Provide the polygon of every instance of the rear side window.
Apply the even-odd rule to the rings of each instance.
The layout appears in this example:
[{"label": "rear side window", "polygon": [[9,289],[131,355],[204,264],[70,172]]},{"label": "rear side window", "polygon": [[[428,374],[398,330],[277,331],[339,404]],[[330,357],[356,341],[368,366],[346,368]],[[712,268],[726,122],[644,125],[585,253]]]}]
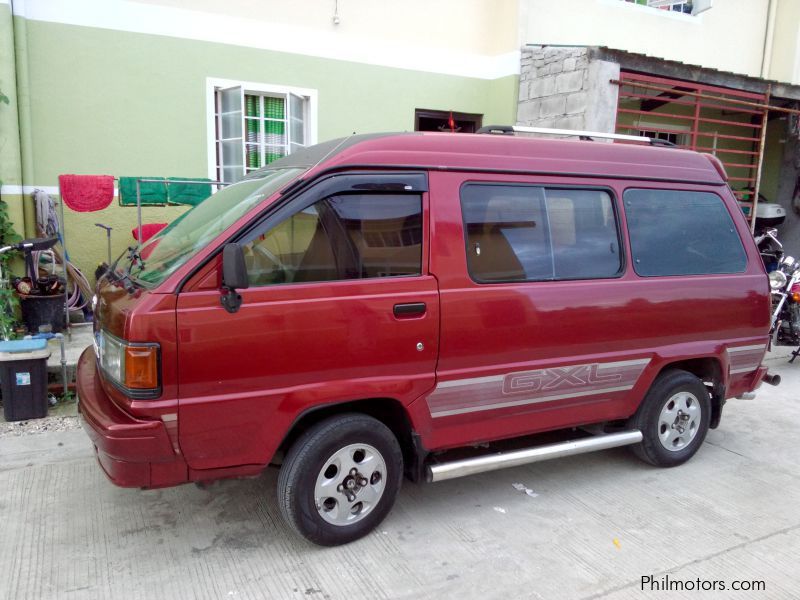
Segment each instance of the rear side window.
[{"label": "rear side window", "polygon": [[244,250],[250,284],[254,286],[287,283],[299,283],[415,275],[421,274],[422,252],[422,207],[421,196],[414,194],[350,194],[328,197],[296,213],[246,244]]},{"label": "rear side window", "polygon": [[480,283],[607,278],[620,274],[622,265],[617,226],[611,196],[605,190],[585,189],[560,189],[518,185],[486,184],[468,184],[462,187],[461,199],[466,241],[467,264],[471,278]]},{"label": "rear side window", "polygon": [[634,270],[641,276],[691,275],[736,273],[743,272],[746,267],[746,254],[731,217],[721,198],[715,194],[703,192],[632,189],[624,192],[624,202],[630,239]]}]

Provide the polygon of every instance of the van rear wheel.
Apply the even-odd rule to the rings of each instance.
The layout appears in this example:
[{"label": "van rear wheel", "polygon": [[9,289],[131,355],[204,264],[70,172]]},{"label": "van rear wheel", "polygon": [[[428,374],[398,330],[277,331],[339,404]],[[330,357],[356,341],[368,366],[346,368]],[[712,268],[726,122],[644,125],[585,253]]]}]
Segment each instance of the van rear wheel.
[{"label": "van rear wheel", "polygon": [[283,516],[295,531],[316,544],[332,546],[348,543],[366,535],[382,521],[391,509],[401,484],[403,469],[402,453],[396,437],[383,423],[369,416],[358,414],[346,414],[327,419],[311,427],[293,444],[280,470],[278,482],[278,501]]},{"label": "van rear wheel", "polygon": [[673,369],[659,375],[645,397],[636,413],[630,420],[630,427],[642,431],[643,441],[639,444],[632,446],[633,452],[641,459],[655,466],[670,467],[679,465],[690,459],[697,451],[704,441],[709,427],[711,412],[711,403],[709,393],[702,381],[687,371]]}]

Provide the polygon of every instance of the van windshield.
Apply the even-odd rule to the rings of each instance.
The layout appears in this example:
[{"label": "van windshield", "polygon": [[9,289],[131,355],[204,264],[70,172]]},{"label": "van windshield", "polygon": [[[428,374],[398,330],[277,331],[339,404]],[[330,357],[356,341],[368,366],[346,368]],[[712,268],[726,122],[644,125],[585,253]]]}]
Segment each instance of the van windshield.
[{"label": "van windshield", "polygon": [[135,263],[131,267],[132,253],[119,261],[121,269],[128,269],[130,278],[137,283],[149,288],[159,284],[185,263],[199,250],[203,248],[256,205],[289,183],[305,170],[301,168],[285,168],[264,171],[261,177],[244,180],[219,191],[175,220],[139,248]]}]

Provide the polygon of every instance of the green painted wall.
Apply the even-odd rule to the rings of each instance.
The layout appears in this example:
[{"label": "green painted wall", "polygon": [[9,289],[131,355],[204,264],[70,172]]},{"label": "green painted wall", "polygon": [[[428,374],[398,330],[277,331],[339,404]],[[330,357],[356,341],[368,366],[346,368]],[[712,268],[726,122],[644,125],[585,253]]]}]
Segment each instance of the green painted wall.
[{"label": "green painted wall", "polygon": [[16,79],[15,74],[13,25],[9,5],[0,4],[0,90],[9,100],[8,104],[0,102],[0,157],[0,180],[7,184],[21,184],[21,173],[16,94]]},{"label": "green painted wall", "polygon": [[[8,104],[0,101],[0,182],[9,185],[20,185],[22,181],[20,139],[18,121],[18,113],[13,22],[9,5],[0,5],[0,92],[8,98]],[[16,229],[22,234],[24,227],[23,204],[20,195],[3,194],[2,198],[8,205],[9,216]]]},{"label": "green painted wall", "polygon": [[760,192],[771,202],[780,202],[778,194],[783,156],[787,134],[786,129],[787,122],[785,117],[771,119],[768,124],[763,162]]},{"label": "green painted wall", "polygon": [[[25,177],[25,185],[55,186],[59,173],[200,177],[207,175],[206,102],[206,77],[211,77],[317,89],[319,93],[318,137],[320,141],[357,132],[413,130],[415,108],[441,109],[484,114],[484,123],[511,123],[515,122],[517,76],[511,76],[493,81],[404,70],[197,41],[16,19],[25,29],[30,111],[31,177]],[[135,209],[114,205],[103,212],[84,214],[68,213],[66,219],[68,249],[77,265],[89,276],[106,254],[104,233],[93,224],[101,221],[114,227],[114,253],[120,252],[132,241],[130,230],[136,223]],[[180,215],[184,208],[145,208],[145,222],[169,221]]]}]

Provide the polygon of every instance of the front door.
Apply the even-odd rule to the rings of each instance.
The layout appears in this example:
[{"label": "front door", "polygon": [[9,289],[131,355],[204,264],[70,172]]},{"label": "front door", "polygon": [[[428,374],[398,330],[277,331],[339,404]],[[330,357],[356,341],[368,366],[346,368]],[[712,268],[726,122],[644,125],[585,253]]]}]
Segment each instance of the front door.
[{"label": "front door", "polygon": [[321,182],[268,217],[240,239],[248,269],[249,288],[240,290],[243,305],[233,314],[221,307],[219,288],[181,292],[178,299],[177,320],[179,356],[179,443],[190,467],[197,469],[266,463],[295,419],[306,410],[337,402],[390,397],[408,403],[433,388],[438,344],[438,292],[436,279],[427,274],[427,198],[424,175],[417,174],[404,181],[404,175],[350,175]]}]

